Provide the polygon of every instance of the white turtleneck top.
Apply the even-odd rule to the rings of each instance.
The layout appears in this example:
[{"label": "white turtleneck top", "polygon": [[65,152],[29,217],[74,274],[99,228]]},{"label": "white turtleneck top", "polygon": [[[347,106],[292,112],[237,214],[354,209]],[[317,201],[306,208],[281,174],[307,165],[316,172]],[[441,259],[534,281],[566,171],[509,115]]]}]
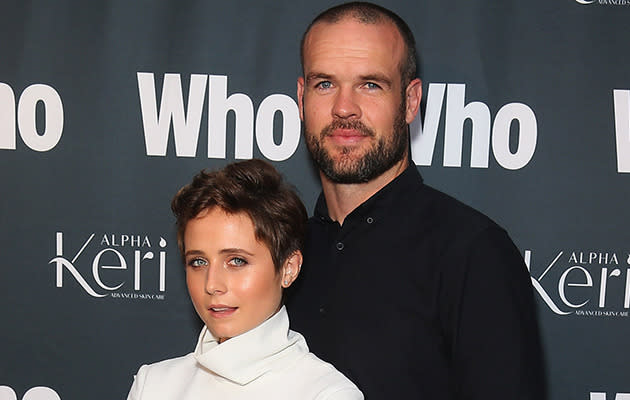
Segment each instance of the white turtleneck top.
[{"label": "white turtleneck top", "polygon": [[280,311],[257,327],[220,344],[205,326],[201,331],[195,351],[184,356],[142,366],[136,376],[127,400],[252,399],[297,400],[362,400],[363,396],[355,385],[331,365],[319,359],[309,351],[305,340],[302,335],[289,329],[289,320],[286,310],[283,306]]}]

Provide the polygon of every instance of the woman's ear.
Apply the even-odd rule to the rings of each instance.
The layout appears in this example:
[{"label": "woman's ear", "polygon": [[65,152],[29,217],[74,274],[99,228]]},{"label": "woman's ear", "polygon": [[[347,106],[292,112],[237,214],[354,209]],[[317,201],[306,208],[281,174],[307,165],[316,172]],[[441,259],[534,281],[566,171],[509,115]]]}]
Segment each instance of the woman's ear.
[{"label": "woman's ear", "polygon": [[289,256],[285,261],[282,268],[282,282],[281,284],[283,288],[287,288],[294,282],[298,275],[301,269],[303,258],[301,251],[297,250]]}]

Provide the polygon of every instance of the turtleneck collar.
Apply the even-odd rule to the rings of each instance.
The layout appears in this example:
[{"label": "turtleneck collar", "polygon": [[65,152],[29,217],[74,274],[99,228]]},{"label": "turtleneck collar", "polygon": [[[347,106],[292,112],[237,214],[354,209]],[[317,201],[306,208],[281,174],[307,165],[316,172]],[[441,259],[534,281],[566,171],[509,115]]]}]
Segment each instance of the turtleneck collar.
[{"label": "turtleneck collar", "polygon": [[289,330],[289,321],[286,309],[284,305],[278,312],[258,326],[253,329],[219,344],[217,340],[205,326],[202,330],[194,354],[195,358],[201,365],[215,374],[239,384],[244,385],[273,370],[279,360],[283,360],[282,365],[286,365],[286,359],[290,357],[298,358],[308,353],[308,348],[304,339],[301,334]]}]

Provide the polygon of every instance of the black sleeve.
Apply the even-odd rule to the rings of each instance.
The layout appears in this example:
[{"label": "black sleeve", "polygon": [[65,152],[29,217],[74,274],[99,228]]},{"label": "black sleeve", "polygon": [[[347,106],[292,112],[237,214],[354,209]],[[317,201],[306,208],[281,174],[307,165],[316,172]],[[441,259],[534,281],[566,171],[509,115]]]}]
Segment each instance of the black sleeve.
[{"label": "black sleeve", "polygon": [[495,226],[486,229],[477,234],[474,239],[454,247],[451,261],[462,264],[455,267],[459,274],[456,285],[457,295],[449,300],[448,337],[450,347],[455,398],[459,400],[491,400],[495,399],[534,400],[543,400],[547,399],[544,366],[531,279],[519,251],[503,229]]}]

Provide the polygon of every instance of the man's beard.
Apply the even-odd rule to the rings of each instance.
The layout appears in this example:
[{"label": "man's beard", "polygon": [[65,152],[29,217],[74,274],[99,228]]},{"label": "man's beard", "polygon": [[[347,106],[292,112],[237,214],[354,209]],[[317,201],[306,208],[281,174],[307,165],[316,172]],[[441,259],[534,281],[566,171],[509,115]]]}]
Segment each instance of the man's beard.
[{"label": "man's beard", "polygon": [[[398,111],[392,127],[392,133],[390,137],[385,136],[378,139],[374,145],[362,156],[357,159],[352,157],[353,150],[351,146],[342,147],[340,160],[336,162],[321,144],[335,129],[352,129],[359,132],[367,137],[375,138],[375,132],[357,120],[350,120],[336,119],[322,130],[318,139],[315,135],[305,132],[307,147],[315,163],[322,173],[332,182],[343,184],[352,184],[368,182],[384,173],[405,157],[408,147],[408,128],[405,118],[406,106],[404,100]],[[307,126],[305,121],[303,129]]]}]

